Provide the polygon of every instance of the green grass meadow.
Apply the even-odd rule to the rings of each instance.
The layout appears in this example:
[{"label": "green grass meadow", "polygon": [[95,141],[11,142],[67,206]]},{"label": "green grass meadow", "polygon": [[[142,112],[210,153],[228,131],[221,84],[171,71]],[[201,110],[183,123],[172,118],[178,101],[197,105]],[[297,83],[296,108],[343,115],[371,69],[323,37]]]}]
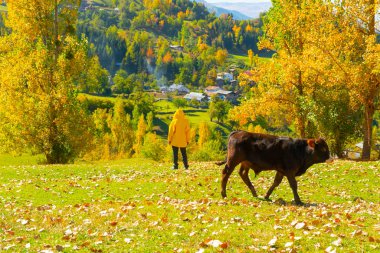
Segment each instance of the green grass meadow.
[{"label": "green grass meadow", "polygon": [[[245,62],[243,63],[247,66],[250,66],[250,61],[248,55],[230,54],[229,55],[229,60],[232,62]],[[263,54],[259,54],[259,62],[266,62],[270,60],[271,58],[271,54],[269,53],[261,53]]]},{"label": "green grass meadow", "polygon": [[[306,206],[294,206],[291,202],[293,197],[288,183],[284,181],[272,194],[272,202],[252,197],[236,170],[228,182],[226,200],[220,197],[221,168],[209,162],[202,163],[192,162],[188,172],[181,168],[177,171],[169,170],[170,164],[141,159],[135,159],[66,165],[39,165],[27,159],[16,158],[17,163],[11,165],[11,156],[5,162],[0,162],[0,252],[7,252],[380,252],[380,194],[379,181],[380,175],[379,162],[360,162],[336,161],[332,163],[315,165],[299,178],[299,193]],[[274,172],[264,172],[255,178],[252,171],[251,177],[258,193],[263,196],[273,180]]]}]

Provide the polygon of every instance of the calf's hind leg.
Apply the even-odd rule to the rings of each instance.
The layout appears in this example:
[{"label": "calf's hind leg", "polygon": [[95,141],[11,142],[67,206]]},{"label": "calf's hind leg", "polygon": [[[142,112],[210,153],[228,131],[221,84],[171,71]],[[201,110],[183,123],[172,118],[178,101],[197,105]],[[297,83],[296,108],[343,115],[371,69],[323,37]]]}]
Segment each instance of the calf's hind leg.
[{"label": "calf's hind leg", "polygon": [[247,185],[251,192],[254,197],[257,197],[257,194],[255,189],[249,178],[249,174],[250,166],[247,164],[242,163],[240,169],[239,174],[242,179],[246,185]]},{"label": "calf's hind leg", "polygon": [[269,189],[265,196],[265,199],[269,199],[269,198],[273,191],[281,182],[283,178],[284,177],[282,173],[278,172],[277,172],[275,176],[275,177],[274,181],[272,185]]}]

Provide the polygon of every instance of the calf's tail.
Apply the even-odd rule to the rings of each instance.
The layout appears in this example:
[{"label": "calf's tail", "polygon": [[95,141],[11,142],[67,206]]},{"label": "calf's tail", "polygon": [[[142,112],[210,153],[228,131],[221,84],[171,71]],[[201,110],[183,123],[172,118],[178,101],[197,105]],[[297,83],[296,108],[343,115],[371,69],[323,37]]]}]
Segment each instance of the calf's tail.
[{"label": "calf's tail", "polygon": [[[225,157],[224,161],[220,161],[215,163],[216,165],[220,166],[227,163],[227,157]],[[239,131],[234,131],[230,133],[228,137],[228,141],[229,140],[231,136],[237,132]]]},{"label": "calf's tail", "polygon": [[224,159],[226,160],[217,162],[215,164],[219,166],[225,164],[226,164],[227,160],[227,158]]}]

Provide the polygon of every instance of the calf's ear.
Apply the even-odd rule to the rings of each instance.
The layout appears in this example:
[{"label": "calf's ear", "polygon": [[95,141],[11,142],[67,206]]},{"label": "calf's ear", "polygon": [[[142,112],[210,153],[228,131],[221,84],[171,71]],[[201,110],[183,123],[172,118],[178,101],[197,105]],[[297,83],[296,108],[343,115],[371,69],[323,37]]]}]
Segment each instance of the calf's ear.
[{"label": "calf's ear", "polygon": [[307,142],[309,147],[314,148],[315,146],[315,140],[313,139],[308,139]]},{"label": "calf's ear", "polygon": [[320,137],[321,138],[319,138],[316,140],[316,144],[321,144],[319,143],[325,142],[325,139]]}]

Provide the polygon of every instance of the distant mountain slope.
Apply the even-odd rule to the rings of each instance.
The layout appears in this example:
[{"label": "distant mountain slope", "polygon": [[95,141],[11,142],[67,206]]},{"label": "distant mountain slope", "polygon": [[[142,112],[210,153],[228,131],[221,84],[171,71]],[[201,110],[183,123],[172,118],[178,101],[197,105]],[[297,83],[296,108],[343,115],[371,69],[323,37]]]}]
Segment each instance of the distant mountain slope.
[{"label": "distant mountain slope", "polygon": [[213,4],[207,3],[206,1],[202,0],[196,0],[196,2],[200,2],[204,4],[210,12],[216,13],[214,14],[219,17],[220,15],[225,14],[232,14],[235,20],[245,20],[252,19],[252,17],[246,15],[238,11],[232,9],[228,9],[217,6]]},{"label": "distant mountain slope", "polygon": [[232,3],[228,2],[223,2],[223,0],[219,0],[222,2],[214,3],[212,5],[222,8],[237,11],[243,14],[252,18],[258,18],[260,14],[264,12],[269,10],[269,9],[272,5],[270,0],[266,2],[262,1],[263,2],[259,1],[254,3],[239,2],[238,0],[237,1]]},{"label": "distant mountain slope", "polygon": [[206,5],[206,6],[210,12],[216,13],[214,14],[219,17],[220,15],[225,14],[232,14],[234,18],[234,19],[239,20],[245,20],[252,19],[252,18],[246,15],[245,15],[238,11],[229,9],[226,9],[209,4]]}]

